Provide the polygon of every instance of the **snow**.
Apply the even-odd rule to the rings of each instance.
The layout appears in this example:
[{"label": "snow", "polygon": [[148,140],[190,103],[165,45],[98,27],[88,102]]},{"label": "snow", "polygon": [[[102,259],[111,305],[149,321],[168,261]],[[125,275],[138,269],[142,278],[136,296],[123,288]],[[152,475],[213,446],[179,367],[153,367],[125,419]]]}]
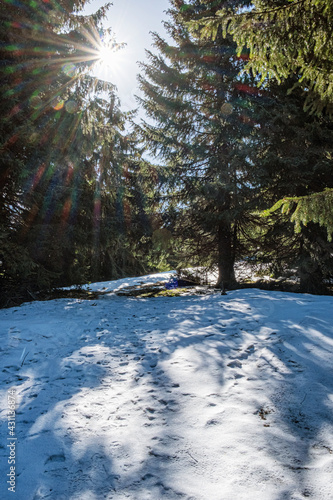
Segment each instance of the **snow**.
[{"label": "snow", "polygon": [[[68,500],[130,499],[135,500],[183,499],[190,500],[327,500],[333,498],[332,480],[333,466],[333,334],[332,321],[333,297],[262,291],[257,289],[235,290],[222,297],[218,292],[200,296],[142,298],[118,296],[113,291],[135,284],[169,280],[170,273],[89,285],[89,289],[107,292],[95,300],[61,299],[44,302],[25,303],[21,307],[0,310],[1,360],[1,390],[0,499],[35,500],[39,499]],[[10,449],[6,444],[15,442],[15,494],[8,490]],[[8,410],[13,396],[16,404],[15,428],[12,437],[8,426]]]}]

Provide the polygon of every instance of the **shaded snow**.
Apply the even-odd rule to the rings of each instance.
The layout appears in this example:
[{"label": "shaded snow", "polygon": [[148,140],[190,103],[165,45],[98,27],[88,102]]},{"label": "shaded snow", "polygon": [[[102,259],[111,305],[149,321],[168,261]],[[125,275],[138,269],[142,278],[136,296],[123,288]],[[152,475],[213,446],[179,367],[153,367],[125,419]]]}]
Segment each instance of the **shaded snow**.
[{"label": "shaded snow", "polygon": [[[111,293],[92,301],[65,299],[24,304],[20,307],[0,311],[1,357],[1,441],[0,446],[1,498],[69,500],[156,500],[163,499],[210,500],[299,500],[304,499],[327,500],[332,498],[333,448],[333,336],[332,319],[333,297],[292,294],[249,289],[229,292],[226,297],[216,293],[204,296],[141,298],[119,297]],[[9,388],[16,388],[16,494],[7,491],[8,456],[7,399]],[[135,283],[169,280],[169,273],[90,285],[93,290],[111,291]]]}]

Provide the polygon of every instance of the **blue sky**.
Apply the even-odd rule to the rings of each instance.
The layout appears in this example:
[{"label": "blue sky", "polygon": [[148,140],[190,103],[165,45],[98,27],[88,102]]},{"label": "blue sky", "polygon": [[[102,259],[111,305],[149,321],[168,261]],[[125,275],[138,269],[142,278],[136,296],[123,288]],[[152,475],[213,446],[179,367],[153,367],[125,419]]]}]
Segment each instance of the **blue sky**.
[{"label": "blue sky", "polygon": [[[118,94],[121,100],[123,110],[126,111],[137,107],[134,96],[138,91],[136,76],[139,71],[137,61],[145,61],[145,49],[150,49],[152,40],[150,32],[155,31],[164,36],[165,32],[162,21],[167,19],[165,12],[170,6],[168,0],[113,0],[113,6],[110,7],[108,18],[104,25],[112,28],[118,42],[126,42],[128,46],[117,53],[115,60],[111,63],[109,67],[105,66],[100,68],[96,75],[100,78],[110,81],[116,85],[118,89]],[[105,3],[105,0],[93,0],[85,10],[90,13]]]}]

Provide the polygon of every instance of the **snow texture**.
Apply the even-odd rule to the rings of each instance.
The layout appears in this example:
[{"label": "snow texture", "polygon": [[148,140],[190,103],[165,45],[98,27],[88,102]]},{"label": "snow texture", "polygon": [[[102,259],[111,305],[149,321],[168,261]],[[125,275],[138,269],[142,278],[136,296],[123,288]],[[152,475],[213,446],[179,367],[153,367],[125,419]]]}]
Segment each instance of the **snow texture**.
[{"label": "snow texture", "polygon": [[[333,498],[332,480],[333,474],[333,334],[332,321],[333,297],[263,291],[252,289],[230,291],[225,297],[216,292],[202,296],[141,298],[116,296],[114,290],[135,284],[169,280],[170,274],[163,274],[91,285],[89,289],[107,292],[96,300],[60,299],[44,302],[35,302],[0,311],[1,359],[0,379],[1,387],[0,498],[22,500],[125,500],[253,500],[328,500]],[[9,456],[8,395],[13,388],[16,392],[15,493],[8,491]]]}]

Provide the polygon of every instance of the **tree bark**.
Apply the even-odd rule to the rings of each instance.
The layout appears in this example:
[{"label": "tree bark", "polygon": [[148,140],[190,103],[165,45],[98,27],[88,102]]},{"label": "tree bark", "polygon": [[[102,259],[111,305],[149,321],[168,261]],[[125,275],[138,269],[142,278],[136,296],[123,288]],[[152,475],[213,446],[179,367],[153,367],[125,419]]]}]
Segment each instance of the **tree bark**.
[{"label": "tree bark", "polygon": [[232,288],[236,285],[236,280],[234,270],[235,257],[234,240],[234,235],[230,223],[223,221],[219,223],[217,234],[218,244],[218,278],[216,287],[221,288],[222,290]]}]

